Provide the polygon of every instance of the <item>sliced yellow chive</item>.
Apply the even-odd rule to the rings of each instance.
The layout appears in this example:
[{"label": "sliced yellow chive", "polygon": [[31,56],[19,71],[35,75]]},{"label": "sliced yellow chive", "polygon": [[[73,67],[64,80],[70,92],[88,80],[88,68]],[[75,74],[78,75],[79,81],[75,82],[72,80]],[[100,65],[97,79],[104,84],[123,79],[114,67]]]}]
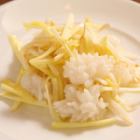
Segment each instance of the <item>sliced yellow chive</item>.
[{"label": "sliced yellow chive", "polygon": [[[119,87],[118,90],[118,92],[123,93],[140,93],[140,88],[136,87],[137,88],[131,88],[123,87]],[[101,91],[113,91],[115,89],[112,87],[103,86],[102,88],[101,86]]]},{"label": "sliced yellow chive", "polygon": [[30,93],[19,85],[20,84],[16,84],[9,80],[6,80],[1,83],[1,88],[8,92],[10,92],[16,95],[27,99],[31,99],[32,100],[33,99],[34,101],[34,97],[30,94],[32,93]]},{"label": "sliced yellow chive", "polygon": [[39,106],[44,107],[48,107],[47,103],[45,102],[47,101],[40,101],[33,99],[35,100],[31,100],[23,98],[16,96],[15,96],[11,93],[8,92],[0,94],[1,97],[11,100],[18,102],[26,103],[27,104]]},{"label": "sliced yellow chive", "polygon": [[115,124],[117,121],[115,118],[111,118],[107,119],[95,121],[83,122],[53,122],[52,125],[53,128],[61,129],[64,128],[80,128],[93,127],[97,128],[98,127],[103,127],[109,125]]}]

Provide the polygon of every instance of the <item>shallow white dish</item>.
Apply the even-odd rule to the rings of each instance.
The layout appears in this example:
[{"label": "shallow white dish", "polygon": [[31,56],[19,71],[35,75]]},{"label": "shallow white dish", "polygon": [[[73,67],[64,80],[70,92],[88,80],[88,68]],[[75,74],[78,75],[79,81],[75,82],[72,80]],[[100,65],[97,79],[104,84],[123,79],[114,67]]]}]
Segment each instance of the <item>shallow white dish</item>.
[{"label": "shallow white dish", "polygon": [[[114,34],[119,37],[121,42],[123,46],[133,51],[139,55],[140,53],[140,39],[139,41],[140,32],[139,28],[140,24],[140,20],[139,16],[140,12],[140,5],[137,4],[128,0],[87,0],[85,1],[79,0],[18,0],[9,3],[0,7],[0,66],[0,80],[6,77],[14,78],[14,74],[19,69],[15,65],[15,60],[13,64],[13,59],[11,51],[7,42],[7,34],[13,33],[21,37],[25,35],[22,27],[22,23],[26,21],[37,20],[37,19],[46,20],[47,18],[51,18],[61,23],[62,23],[69,13],[73,12],[76,16],[77,22],[81,20],[84,16],[90,16],[97,22],[110,23],[113,27],[110,33]],[[70,130],[54,130],[50,128],[50,118],[47,110],[43,108],[28,106],[22,107],[19,111],[11,113],[7,104],[0,102],[0,131],[10,137],[14,140],[44,140],[49,139],[54,140],[58,139],[65,140],[78,140],[76,139],[84,140],[88,139],[105,140],[125,140],[123,139],[132,140],[138,140],[140,137],[139,129],[140,131],[140,123],[139,119],[140,113],[140,109],[132,113],[132,116],[134,120],[134,125],[130,127],[121,127],[116,125],[104,128],[99,129],[95,129],[91,128],[90,129]],[[140,101],[140,95],[138,100]]]}]

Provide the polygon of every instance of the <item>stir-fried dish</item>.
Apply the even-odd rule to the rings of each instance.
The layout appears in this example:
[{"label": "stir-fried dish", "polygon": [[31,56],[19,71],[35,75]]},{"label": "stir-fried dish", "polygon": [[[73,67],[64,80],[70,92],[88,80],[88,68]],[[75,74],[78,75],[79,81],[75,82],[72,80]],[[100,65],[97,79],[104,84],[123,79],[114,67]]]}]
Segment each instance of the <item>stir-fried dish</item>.
[{"label": "stir-fried dish", "polygon": [[37,21],[24,24],[24,25],[27,30],[36,29],[40,31],[31,41],[24,45],[13,35],[9,36],[9,40],[14,53],[21,65],[18,76],[16,81],[9,80],[7,79],[1,82],[1,88],[3,92],[0,96],[13,101],[12,109],[15,110],[20,107],[21,104],[29,104],[44,107],[49,110],[53,119],[52,126],[56,128],[94,127],[98,127],[116,123],[120,121],[124,124],[129,125],[133,122],[129,117],[129,112],[133,110],[132,106],[123,101],[121,96],[126,93],[140,93],[140,64],[136,63],[134,55],[128,52],[115,42],[111,36],[103,35],[102,32],[108,28],[110,28],[108,24],[95,24],[90,18],[86,18],[82,23],[74,23],[74,15],[70,15],[65,24],[57,24],[51,20],[45,22]]}]

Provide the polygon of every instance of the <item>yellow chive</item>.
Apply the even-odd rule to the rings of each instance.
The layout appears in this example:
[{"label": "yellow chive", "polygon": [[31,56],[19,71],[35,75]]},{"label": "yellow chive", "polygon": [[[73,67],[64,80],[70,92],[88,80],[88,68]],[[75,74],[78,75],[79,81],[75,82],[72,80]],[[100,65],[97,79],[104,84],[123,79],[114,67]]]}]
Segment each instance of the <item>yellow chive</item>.
[{"label": "yellow chive", "polygon": [[53,122],[52,125],[53,128],[61,129],[64,128],[80,128],[93,127],[97,128],[98,127],[103,127],[109,125],[115,124],[117,121],[115,118],[108,118],[110,119],[106,119],[97,121],[81,122]]}]

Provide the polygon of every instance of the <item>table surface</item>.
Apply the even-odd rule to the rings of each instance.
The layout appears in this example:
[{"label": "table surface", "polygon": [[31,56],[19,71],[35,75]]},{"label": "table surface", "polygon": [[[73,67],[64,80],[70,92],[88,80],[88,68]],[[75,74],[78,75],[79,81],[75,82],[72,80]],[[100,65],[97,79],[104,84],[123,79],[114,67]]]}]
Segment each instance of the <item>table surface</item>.
[{"label": "table surface", "polygon": [[[13,1],[11,0],[0,0],[0,5],[10,1]],[[135,1],[140,3],[140,0],[132,0]]]},{"label": "table surface", "polygon": [[0,0],[0,5],[10,1],[12,0]]}]

